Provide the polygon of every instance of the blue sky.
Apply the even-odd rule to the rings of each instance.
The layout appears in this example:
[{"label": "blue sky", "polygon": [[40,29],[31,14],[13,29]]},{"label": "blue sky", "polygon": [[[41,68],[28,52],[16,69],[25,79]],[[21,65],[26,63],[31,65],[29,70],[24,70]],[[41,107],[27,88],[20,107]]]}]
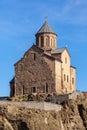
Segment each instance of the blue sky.
[{"label": "blue sky", "polygon": [[14,75],[14,63],[15,63],[23,56],[24,52],[30,48],[35,41],[35,34],[45,21],[45,16],[48,16],[48,22],[58,35],[58,47],[63,47],[67,46],[70,52],[71,56],[71,64],[77,68],[77,90],[86,91],[87,91],[87,58],[86,60],[87,52],[87,0],[30,0],[0,0],[0,96],[2,96],[9,95],[10,91],[9,86],[9,81],[11,80]]}]

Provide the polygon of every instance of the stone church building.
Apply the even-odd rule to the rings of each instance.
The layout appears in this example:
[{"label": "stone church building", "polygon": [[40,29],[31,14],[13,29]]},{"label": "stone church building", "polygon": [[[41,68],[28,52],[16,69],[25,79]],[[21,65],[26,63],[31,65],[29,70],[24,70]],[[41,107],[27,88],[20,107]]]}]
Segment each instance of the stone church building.
[{"label": "stone church building", "polygon": [[14,65],[15,67],[15,76],[10,82],[10,96],[18,96],[25,95],[33,93],[55,93],[59,95],[64,94],[68,94],[73,92],[76,91],[76,68],[72,66],[71,67],[70,61],[71,57],[69,52],[67,48],[57,48],[57,35],[49,25],[47,22],[45,22],[36,34],[36,41],[35,45],[32,45],[32,46],[29,50],[25,52],[24,56]]}]

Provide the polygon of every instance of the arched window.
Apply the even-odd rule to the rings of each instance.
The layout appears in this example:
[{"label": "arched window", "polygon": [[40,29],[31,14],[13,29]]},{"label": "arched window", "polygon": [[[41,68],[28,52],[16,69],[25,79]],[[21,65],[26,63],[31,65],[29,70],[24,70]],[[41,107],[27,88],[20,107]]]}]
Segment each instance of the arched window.
[{"label": "arched window", "polygon": [[36,53],[31,53],[32,55],[32,59],[35,60],[36,60]]},{"label": "arched window", "polygon": [[39,45],[39,37],[36,37],[36,41],[38,47]]},{"label": "arched window", "polygon": [[22,88],[21,92],[22,90],[22,95],[24,95],[24,86],[23,84]]},{"label": "arched window", "polygon": [[34,52],[34,60],[36,60],[36,54]]},{"label": "arched window", "polygon": [[48,48],[49,44],[49,39],[50,38],[46,37],[46,45]]},{"label": "arched window", "polygon": [[64,73],[64,81],[66,81],[66,75]]},{"label": "arched window", "polygon": [[67,74],[67,82],[69,82],[69,76]]},{"label": "arched window", "polygon": [[46,93],[50,92],[49,91],[48,88],[48,84],[46,82]]},{"label": "arched window", "polygon": [[41,36],[41,47],[44,47],[44,38],[45,37]]}]

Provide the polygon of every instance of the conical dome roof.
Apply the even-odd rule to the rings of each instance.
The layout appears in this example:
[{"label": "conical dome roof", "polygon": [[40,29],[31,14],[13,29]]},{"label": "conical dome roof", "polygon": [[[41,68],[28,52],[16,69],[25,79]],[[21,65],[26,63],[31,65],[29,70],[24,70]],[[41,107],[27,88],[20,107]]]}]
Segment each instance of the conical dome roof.
[{"label": "conical dome roof", "polygon": [[38,31],[36,34],[37,36],[37,34],[46,33],[51,33],[57,35],[49,25],[47,22],[47,20]]}]

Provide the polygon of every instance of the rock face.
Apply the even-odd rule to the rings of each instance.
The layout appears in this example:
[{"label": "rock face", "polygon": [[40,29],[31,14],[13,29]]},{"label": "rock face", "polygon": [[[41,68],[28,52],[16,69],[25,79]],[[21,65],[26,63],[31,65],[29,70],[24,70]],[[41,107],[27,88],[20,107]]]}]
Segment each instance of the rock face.
[{"label": "rock face", "polygon": [[0,105],[0,130],[87,130],[87,102],[86,100],[78,102],[76,101],[71,100],[67,102],[62,104],[63,108],[62,110],[58,112],[56,111],[46,111],[42,110],[34,109],[21,108],[16,106],[10,105],[4,104],[6,105]]}]

